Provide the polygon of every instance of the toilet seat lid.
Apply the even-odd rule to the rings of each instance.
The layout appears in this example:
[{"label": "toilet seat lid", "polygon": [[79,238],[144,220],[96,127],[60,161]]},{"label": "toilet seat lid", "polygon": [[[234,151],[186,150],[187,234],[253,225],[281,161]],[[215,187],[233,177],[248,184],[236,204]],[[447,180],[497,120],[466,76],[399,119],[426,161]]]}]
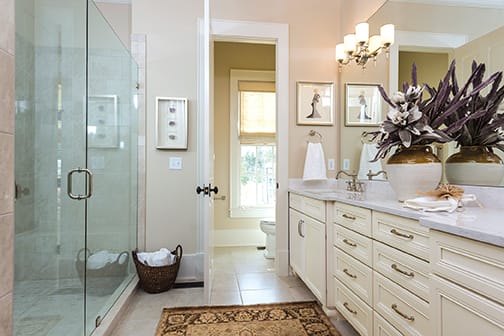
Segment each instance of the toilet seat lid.
[{"label": "toilet seat lid", "polygon": [[261,219],[260,222],[261,224],[270,225],[274,225],[276,224],[276,220],[271,218],[269,219]]}]

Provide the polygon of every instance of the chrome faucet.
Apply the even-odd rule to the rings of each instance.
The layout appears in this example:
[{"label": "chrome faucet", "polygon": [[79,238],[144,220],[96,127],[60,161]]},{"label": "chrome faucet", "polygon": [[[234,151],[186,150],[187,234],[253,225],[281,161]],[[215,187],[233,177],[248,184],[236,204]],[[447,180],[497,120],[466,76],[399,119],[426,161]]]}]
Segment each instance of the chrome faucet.
[{"label": "chrome faucet", "polygon": [[386,171],[382,170],[379,171],[375,173],[372,173],[372,172],[370,169],[367,174],[368,178],[368,180],[372,180],[372,178],[379,175],[380,174],[384,174],[382,175],[386,178],[384,179],[388,179],[388,177]]},{"label": "chrome faucet", "polygon": [[362,184],[361,182],[357,182],[357,174],[352,174],[347,172],[343,170],[341,170],[337,172],[336,179],[339,179],[340,175],[343,174],[351,178],[351,181],[346,181],[347,185],[347,191],[357,191],[361,192],[362,190]]}]

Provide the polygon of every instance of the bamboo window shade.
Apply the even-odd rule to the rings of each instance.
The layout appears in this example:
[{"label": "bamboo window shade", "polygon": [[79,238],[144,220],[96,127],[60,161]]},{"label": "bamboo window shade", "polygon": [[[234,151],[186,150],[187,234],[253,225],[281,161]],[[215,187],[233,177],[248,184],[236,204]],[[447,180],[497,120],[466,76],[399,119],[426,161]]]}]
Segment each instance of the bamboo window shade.
[{"label": "bamboo window shade", "polygon": [[240,94],[240,143],[250,143],[257,142],[261,137],[263,142],[274,142],[276,127],[276,105],[275,82],[259,81],[238,81],[238,87]]}]

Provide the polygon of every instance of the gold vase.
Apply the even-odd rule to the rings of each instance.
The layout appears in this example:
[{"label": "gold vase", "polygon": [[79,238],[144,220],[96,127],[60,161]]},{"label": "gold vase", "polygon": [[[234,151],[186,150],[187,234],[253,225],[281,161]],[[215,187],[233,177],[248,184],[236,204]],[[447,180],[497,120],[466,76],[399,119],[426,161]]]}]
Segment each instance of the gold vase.
[{"label": "gold vase", "polygon": [[485,185],[500,185],[504,176],[504,164],[501,158],[497,155],[489,151],[488,147],[482,146],[462,146],[459,152],[451,155],[446,161],[445,166],[445,174],[449,183],[456,184]]},{"label": "gold vase", "polygon": [[399,201],[404,201],[408,199],[414,198],[419,196],[418,192],[424,192],[436,189],[441,179],[442,173],[442,166],[441,162],[433,152],[431,146],[419,145],[414,145],[409,148],[401,147],[387,160],[386,169],[389,182]]}]

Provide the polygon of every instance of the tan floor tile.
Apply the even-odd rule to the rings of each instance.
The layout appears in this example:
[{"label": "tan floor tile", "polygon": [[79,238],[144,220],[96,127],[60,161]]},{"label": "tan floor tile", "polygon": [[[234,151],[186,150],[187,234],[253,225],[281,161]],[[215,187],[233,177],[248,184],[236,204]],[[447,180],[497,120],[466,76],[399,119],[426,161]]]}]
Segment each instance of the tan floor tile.
[{"label": "tan floor tile", "polygon": [[213,291],[211,295],[211,300],[210,305],[241,305],[242,303],[241,296],[239,291],[223,291],[221,292],[217,291]]},{"label": "tan floor tile", "polygon": [[294,301],[293,297],[290,295],[286,289],[266,289],[262,290],[251,290],[241,291],[242,300],[244,305],[256,304],[265,303],[290,302]]}]

